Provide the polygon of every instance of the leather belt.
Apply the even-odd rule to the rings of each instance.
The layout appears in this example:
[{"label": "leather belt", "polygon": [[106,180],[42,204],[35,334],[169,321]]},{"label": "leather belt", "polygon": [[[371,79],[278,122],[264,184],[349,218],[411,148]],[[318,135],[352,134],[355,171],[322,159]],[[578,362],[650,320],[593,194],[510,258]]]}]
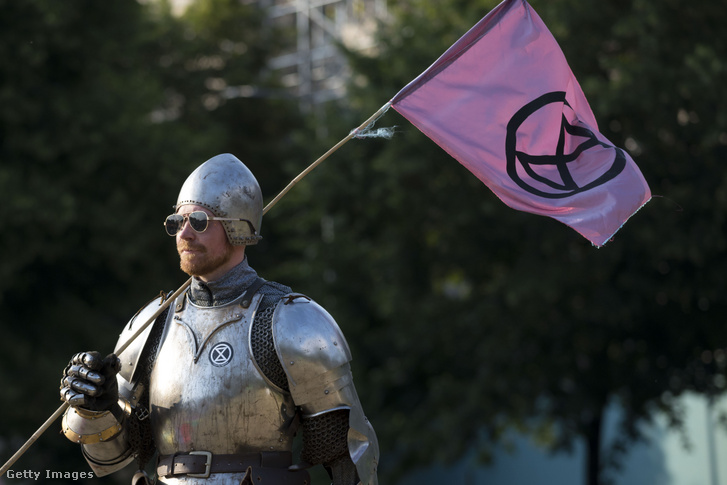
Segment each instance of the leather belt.
[{"label": "leather belt", "polygon": [[275,468],[285,472],[292,463],[292,452],[264,452],[233,454],[216,454],[206,451],[193,451],[191,452],[160,456],[157,462],[157,475],[162,476],[185,475],[190,477],[207,478],[212,473],[225,473],[246,472],[250,468]]}]

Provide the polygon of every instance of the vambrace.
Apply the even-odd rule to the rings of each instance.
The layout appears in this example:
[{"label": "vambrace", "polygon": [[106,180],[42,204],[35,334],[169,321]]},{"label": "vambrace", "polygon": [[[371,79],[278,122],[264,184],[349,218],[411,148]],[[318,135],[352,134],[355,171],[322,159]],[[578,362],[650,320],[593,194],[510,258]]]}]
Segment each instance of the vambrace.
[{"label": "vambrace", "polygon": [[[97,476],[107,475],[123,468],[136,458],[141,469],[155,452],[148,412],[143,404],[133,407],[123,398],[118,402],[123,412],[95,412],[72,406],[63,416],[62,432],[69,440],[81,444],[83,455]],[[126,383],[119,379],[122,393],[127,394]],[[131,394],[130,399],[137,400],[136,395]],[[146,402],[146,392],[141,401]],[[140,387],[136,391],[144,389]]]},{"label": "vambrace", "polygon": [[132,451],[128,442],[128,433],[125,426],[130,410],[129,404],[121,401],[123,413],[113,413],[109,411],[96,412],[74,407],[69,408],[63,416],[62,427],[63,434],[70,440],[81,445],[83,454],[90,466],[97,476],[103,476],[118,470],[124,467],[133,460]]}]

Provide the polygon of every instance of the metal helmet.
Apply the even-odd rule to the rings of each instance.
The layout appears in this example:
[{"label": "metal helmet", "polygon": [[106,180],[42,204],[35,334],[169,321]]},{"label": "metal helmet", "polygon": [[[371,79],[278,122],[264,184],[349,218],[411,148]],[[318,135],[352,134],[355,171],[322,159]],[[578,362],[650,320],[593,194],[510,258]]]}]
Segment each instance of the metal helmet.
[{"label": "metal helmet", "polygon": [[222,154],[209,159],[192,172],[181,188],[175,208],[189,204],[198,205],[211,211],[216,217],[241,219],[245,221],[221,221],[229,241],[233,245],[254,245],[262,238],[259,234],[262,220],[263,208],[262,192],[258,183],[251,171],[237,158],[230,154]]}]

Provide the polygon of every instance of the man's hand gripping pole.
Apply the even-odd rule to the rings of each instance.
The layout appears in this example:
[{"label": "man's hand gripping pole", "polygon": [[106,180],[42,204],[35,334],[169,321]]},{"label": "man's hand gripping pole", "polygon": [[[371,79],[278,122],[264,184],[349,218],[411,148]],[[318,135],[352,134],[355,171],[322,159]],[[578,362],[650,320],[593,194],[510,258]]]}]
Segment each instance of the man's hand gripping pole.
[{"label": "man's hand gripping pole", "polygon": [[[0,470],[0,476],[3,476],[5,473],[59,417],[66,411],[69,406],[68,402],[64,402],[7,462],[3,466]],[[145,322],[141,325],[137,331],[116,350],[116,354],[121,354],[148,326],[152,324],[161,313],[168,308],[172,301],[173,301],[186,290],[192,282],[192,277],[183,284],[183,285],[164,301],[154,314]]]}]

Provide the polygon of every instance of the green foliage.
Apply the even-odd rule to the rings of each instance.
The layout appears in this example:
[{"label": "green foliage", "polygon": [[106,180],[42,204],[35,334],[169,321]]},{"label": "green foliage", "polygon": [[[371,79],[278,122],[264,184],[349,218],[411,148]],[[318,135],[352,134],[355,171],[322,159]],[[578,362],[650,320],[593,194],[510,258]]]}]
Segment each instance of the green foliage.
[{"label": "green foliage", "polygon": [[[597,3],[565,0],[532,3],[559,41],[608,138],[631,151],[657,197],[636,215],[605,248],[598,250],[564,225],[508,209],[459,164],[392,111],[377,123],[399,127],[393,141],[354,141],[287,200],[285,217],[293,217],[294,207],[307,206],[306,223],[287,226],[296,241],[305,241],[307,258],[296,263],[300,275],[327,274],[314,293],[337,316],[352,343],[364,401],[382,441],[382,470],[389,479],[415,466],[455,461],[473,446],[486,455],[507,428],[529,429],[553,450],[569,450],[578,439],[589,443],[593,457],[603,456],[593,469],[605,481],[630,443],[640,438],[639,425],[650,421],[657,409],[666,413],[677,427],[682,422],[673,398],[688,390],[712,395],[724,392],[727,334],[716,318],[724,312],[725,237],[724,232],[727,121],[718,91],[725,81],[725,43],[719,29],[726,15],[716,8],[692,9],[685,1]],[[497,3],[412,0],[392,5],[393,21],[381,29],[376,57],[352,56],[357,86],[347,101],[359,115],[340,115],[347,123],[327,141],[329,145],[352,129],[421,72]],[[610,449],[599,450],[600,424],[604,409],[615,400],[626,410],[618,439]]]},{"label": "green foliage", "polygon": [[[9,212],[1,245],[6,259],[0,269],[0,322],[5,336],[0,343],[0,385],[4,387],[0,423],[4,438],[0,450],[7,457],[60,405],[57,393],[59,375],[73,352],[92,349],[111,351],[122,326],[140,306],[161,290],[175,289],[187,276],[174,270],[179,265],[172,240],[162,233],[161,222],[172,210],[179,188],[193,167],[212,156],[229,150],[247,161],[263,183],[280,186],[284,176],[279,162],[292,151],[286,134],[297,122],[296,106],[287,99],[262,97],[259,93],[278,92],[274,78],[261,68],[276,47],[266,41],[273,33],[262,25],[260,11],[236,2],[200,2],[187,18],[174,18],[162,3],[34,0],[15,2],[0,0],[0,189]],[[55,432],[47,434],[23,460],[26,465],[37,464],[37,469],[86,469],[77,450]]]}]

